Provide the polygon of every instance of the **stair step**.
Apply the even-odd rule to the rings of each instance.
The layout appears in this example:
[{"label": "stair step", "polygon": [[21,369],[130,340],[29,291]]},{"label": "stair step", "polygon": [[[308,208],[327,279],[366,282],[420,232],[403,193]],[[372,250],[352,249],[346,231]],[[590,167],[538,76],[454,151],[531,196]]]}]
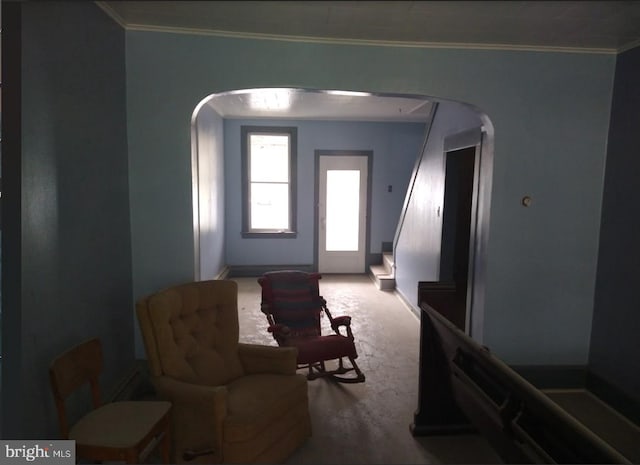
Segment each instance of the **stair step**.
[{"label": "stair step", "polygon": [[381,265],[371,265],[370,270],[374,276],[377,276],[383,279],[392,279],[394,278],[394,274],[388,269],[385,266]]},{"label": "stair step", "polygon": [[391,252],[384,252],[382,257],[383,259],[383,264],[389,271],[389,273],[393,273],[394,267],[394,260],[393,253]]},{"label": "stair step", "polygon": [[384,291],[391,291],[395,289],[395,279],[384,279],[382,280],[378,280],[377,282],[377,286],[379,290]]},{"label": "stair step", "polygon": [[393,290],[395,287],[395,277],[393,273],[389,273],[389,270],[383,265],[370,265],[370,271],[375,283],[380,290]]}]

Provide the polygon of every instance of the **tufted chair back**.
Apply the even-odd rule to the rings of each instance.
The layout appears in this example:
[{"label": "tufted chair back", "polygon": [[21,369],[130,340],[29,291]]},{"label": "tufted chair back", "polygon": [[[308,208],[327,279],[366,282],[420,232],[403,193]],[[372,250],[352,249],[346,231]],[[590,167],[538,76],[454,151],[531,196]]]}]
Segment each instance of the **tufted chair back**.
[{"label": "tufted chair back", "polygon": [[152,376],[168,376],[181,381],[197,384],[215,386],[225,384],[243,375],[244,371],[238,355],[239,329],[237,307],[237,283],[229,280],[211,280],[183,284],[171,287],[139,301],[136,308],[149,362]]}]

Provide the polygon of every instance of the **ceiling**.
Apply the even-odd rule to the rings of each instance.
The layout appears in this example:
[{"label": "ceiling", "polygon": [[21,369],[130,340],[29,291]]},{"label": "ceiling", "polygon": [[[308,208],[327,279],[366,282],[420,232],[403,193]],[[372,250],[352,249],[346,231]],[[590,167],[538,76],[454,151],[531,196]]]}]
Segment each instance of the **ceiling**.
[{"label": "ceiling", "polygon": [[208,102],[224,118],[282,118],[302,120],[347,120],[370,121],[427,122],[430,116],[433,103],[421,97],[377,95],[361,92],[335,91],[310,91],[298,89],[255,89],[248,91],[239,91],[216,95]]},{"label": "ceiling", "polygon": [[[165,31],[274,39],[355,43],[380,43],[416,47],[451,47],[616,53],[640,45],[640,1],[101,1],[95,2],[126,29]],[[252,100],[248,94],[232,93],[217,98],[211,103],[224,117],[278,117],[349,119],[427,120],[429,107],[423,100],[377,96],[339,95],[324,92],[308,93],[296,91],[289,95],[291,105],[288,110],[257,110],[249,104]]]},{"label": "ceiling", "polygon": [[633,45],[640,45],[640,2],[636,1],[215,1],[103,1],[97,3],[110,9],[125,27],[165,28],[251,35],[256,34],[284,37],[395,42],[467,46],[549,48],[619,51]]}]

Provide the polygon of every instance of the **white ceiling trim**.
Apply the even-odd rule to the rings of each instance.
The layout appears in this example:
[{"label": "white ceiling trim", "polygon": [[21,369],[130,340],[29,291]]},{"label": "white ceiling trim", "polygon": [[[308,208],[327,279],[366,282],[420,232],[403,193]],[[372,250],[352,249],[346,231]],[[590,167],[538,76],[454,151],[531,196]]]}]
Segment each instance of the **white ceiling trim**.
[{"label": "white ceiling trim", "polygon": [[128,24],[108,5],[101,1],[94,2],[126,30],[196,35],[214,36],[241,39],[266,40],[346,45],[411,48],[464,49],[512,51],[550,52],[557,53],[615,54],[634,47],[636,45],[629,45],[620,50],[613,48],[554,47],[550,46],[531,46],[496,44],[426,42],[393,41],[339,38],[326,38],[303,36],[295,36],[258,33],[235,32],[218,30],[178,27],[156,26],[137,24]]},{"label": "white ceiling trim", "polygon": [[638,46],[640,46],[640,40],[637,40],[626,45],[617,50],[617,53],[622,53],[626,51],[634,48]]},{"label": "white ceiling trim", "polygon": [[397,47],[412,48],[467,49],[547,52],[574,53],[605,54],[617,54],[619,50],[608,48],[586,48],[539,46],[522,46],[498,44],[423,42],[390,41],[376,40],[324,38],[301,36],[286,36],[255,33],[244,33],[203,29],[128,24],[124,27],[128,30],[185,34],[216,36],[243,39],[250,39],[316,43],[347,45]]}]

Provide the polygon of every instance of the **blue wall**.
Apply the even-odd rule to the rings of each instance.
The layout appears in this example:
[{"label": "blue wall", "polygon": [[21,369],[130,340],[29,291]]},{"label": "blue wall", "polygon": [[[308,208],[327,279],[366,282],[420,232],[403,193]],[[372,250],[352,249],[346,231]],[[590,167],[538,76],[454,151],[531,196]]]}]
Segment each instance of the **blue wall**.
[{"label": "blue wall", "polygon": [[[487,248],[484,342],[509,363],[586,363],[590,336],[606,144],[615,62],[613,54],[365,46],[231,38],[127,30],[127,85],[134,298],[193,277],[193,250],[189,119],[196,104],[211,93],[255,87],[286,87],[351,90],[432,96],[471,104],[490,117],[495,131],[490,231]],[[526,210],[519,200],[529,194],[535,203]],[[573,324],[561,327],[556,323],[558,315]]]},{"label": "blue wall", "polygon": [[220,116],[208,103],[204,103],[197,112],[194,128],[194,158],[197,168],[193,172],[198,174],[194,184],[194,230],[196,234],[196,256],[199,279],[215,279],[225,266],[225,184],[224,161],[224,121]]},{"label": "blue wall", "polygon": [[[133,368],[134,358],[132,310],[131,264],[126,135],[125,36],[124,31],[92,3],[24,2],[22,6],[22,153],[3,153],[3,157],[15,157],[21,161],[22,172],[4,172],[3,177],[20,177],[21,192],[3,192],[3,201],[20,206],[21,217],[11,219],[11,228],[19,227],[21,238],[21,264],[4,261],[3,278],[12,280],[11,292],[20,292],[19,305],[3,308],[3,365],[19,363],[20,370],[3,375],[3,438],[54,438],[58,436],[58,424],[49,382],[48,367],[53,358],[71,346],[97,335],[102,340],[105,358],[105,371],[101,380],[104,395],[108,395],[127,372]],[[21,46],[11,40],[6,46]]]},{"label": "blue wall", "polygon": [[[613,312],[609,300],[618,290],[606,282],[613,269],[626,278],[634,271],[633,262],[616,265],[615,257],[634,257],[634,245],[620,252],[615,242],[631,244],[629,208],[620,215],[614,204],[621,199],[632,199],[634,164],[626,158],[637,123],[637,103],[624,103],[636,93],[637,50],[621,56],[609,155],[601,241],[599,235],[607,136],[616,58],[614,54],[533,52],[363,46],[229,38],[123,30],[92,3],[19,2],[24,10],[22,56],[22,145],[22,194],[2,196],[4,206],[18,207],[21,243],[22,263],[3,261],[3,281],[13,285],[19,306],[3,308],[3,369],[11,363],[21,369],[3,376],[3,437],[52,437],[57,429],[45,370],[51,358],[79,338],[97,334],[104,340],[107,359],[104,385],[107,391],[124,372],[133,358],[133,300],[170,284],[193,278],[195,268],[191,155],[191,117],[196,104],[212,93],[255,87],[288,87],[353,90],[430,96],[472,104],[491,119],[494,131],[494,162],[486,285],[484,342],[509,363],[583,363],[587,360],[598,254],[600,263],[590,361],[594,370],[637,393],[637,380],[608,365],[605,345],[616,339],[615,349],[637,353],[637,346],[621,340],[634,328],[633,309],[622,304]],[[525,210],[519,203],[523,194],[532,196],[533,205]],[[634,302],[632,297],[618,297],[618,303]],[[609,319],[609,326],[600,331],[600,322]],[[3,170],[3,180],[17,174]],[[437,238],[437,229],[424,232]]]},{"label": "blue wall", "polygon": [[589,360],[589,368],[596,375],[606,380],[629,396],[640,402],[640,325],[640,309],[638,305],[637,288],[640,281],[640,244],[637,237],[640,227],[638,182],[640,178],[640,159],[638,151],[638,137],[640,125],[640,46],[619,55],[617,62],[606,170],[595,303]]},{"label": "blue wall", "polygon": [[[424,123],[394,123],[319,121],[251,120],[227,119],[225,123],[225,135],[227,239],[226,255],[228,265],[311,265],[314,261],[314,219],[315,150],[373,150],[372,169],[371,230],[370,253],[381,253],[382,242],[392,242],[410,176],[424,139],[425,127]],[[298,127],[297,184],[297,223],[298,233],[296,239],[269,239],[241,238],[242,215],[240,129],[242,125],[293,126]],[[387,191],[388,184],[393,186],[392,192]]]},{"label": "blue wall", "polygon": [[[445,172],[444,141],[446,137],[482,126],[482,119],[476,110],[465,105],[453,102],[440,102],[437,107],[416,175],[415,182],[407,207],[407,212],[398,239],[395,255],[397,289],[409,303],[418,308],[417,295],[418,281],[438,281],[440,277],[440,257],[442,226],[442,215],[444,204]],[[482,182],[490,182],[491,171],[490,154],[486,154]],[[474,332],[474,337],[478,335],[482,328]],[[483,227],[488,230],[488,222]]]}]

